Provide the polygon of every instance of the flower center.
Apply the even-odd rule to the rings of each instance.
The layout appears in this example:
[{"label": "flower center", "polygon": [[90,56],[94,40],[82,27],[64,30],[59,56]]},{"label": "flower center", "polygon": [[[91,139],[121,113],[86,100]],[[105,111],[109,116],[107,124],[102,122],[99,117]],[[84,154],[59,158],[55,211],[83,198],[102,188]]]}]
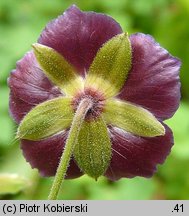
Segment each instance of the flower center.
[{"label": "flower center", "polygon": [[88,111],[85,118],[88,121],[90,121],[97,118],[102,113],[104,106],[105,99],[102,94],[98,91],[91,88],[87,88],[82,92],[80,92],[74,96],[73,100],[72,101],[72,106],[74,110],[75,111],[76,111],[79,104],[82,99],[86,98],[90,99],[93,105],[92,106]]}]

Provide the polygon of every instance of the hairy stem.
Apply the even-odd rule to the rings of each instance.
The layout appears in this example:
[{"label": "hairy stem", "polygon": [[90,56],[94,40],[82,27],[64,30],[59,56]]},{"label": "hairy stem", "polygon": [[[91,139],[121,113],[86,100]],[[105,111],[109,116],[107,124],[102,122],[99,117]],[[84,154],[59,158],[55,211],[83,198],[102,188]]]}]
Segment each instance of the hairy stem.
[{"label": "hairy stem", "polygon": [[82,123],[83,122],[88,111],[92,106],[92,101],[88,98],[84,98],[80,103],[75,114],[66,142],[64,150],[62,154],[58,168],[55,176],[54,181],[51,188],[50,193],[48,197],[49,200],[53,200],[57,199],[58,193],[60,189],[62,183],[65,177],[74,148],[75,144],[77,143],[77,139]]}]

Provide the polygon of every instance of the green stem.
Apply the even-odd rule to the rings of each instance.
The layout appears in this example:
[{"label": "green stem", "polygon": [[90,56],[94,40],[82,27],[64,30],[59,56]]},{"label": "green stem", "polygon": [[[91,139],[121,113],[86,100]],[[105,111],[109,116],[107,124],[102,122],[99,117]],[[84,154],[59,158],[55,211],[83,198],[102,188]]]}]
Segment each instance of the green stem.
[{"label": "green stem", "polygon": [[62,183],[65,177],[74,148],[77,141],[78,134],[79,134],[82,123],[84,121],[86,114],[88,111],[92,106],[92,101],[88,98],[84,98],[80,103],[75,114],[69,133],[68,137],[66,141],[65,147],[61,157],[59,165],[55,176],[54,181],[51,188],[50,193],[48,197],[49,200],[53,200],[57,199],[58,193],[60,189]]}]

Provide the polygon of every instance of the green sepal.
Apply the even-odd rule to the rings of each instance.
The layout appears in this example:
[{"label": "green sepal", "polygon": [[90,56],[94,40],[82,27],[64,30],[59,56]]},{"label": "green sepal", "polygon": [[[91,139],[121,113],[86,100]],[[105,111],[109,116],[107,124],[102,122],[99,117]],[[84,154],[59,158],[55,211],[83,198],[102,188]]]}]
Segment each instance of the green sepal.
[{"label": "green sepal", "polygon": [[85,84],[85,88],[93,88],[98,90],[103,93],[104,97],[107,98],[114,96],[118,93],[124,84],[127,78],[128,73],[131,67],[131,56],[132,58],[131,49],[131,45],[127,33],[123,33],[114,37],[105,43],[100,49],[97,53],[91,66],[90,66],[88,74],[86,78]]},{"label": "green sepal", "polygon": [[83,82],[82,78],[78,75],[76,74],[75,70],[65,59],[65,58],[53,49],[47,46],[45,46],[37,43],[32,45],[34,50],[34,53],[39,64],[48,78],[57,86],[61,88],[66,95],[73,95],[79,90],[83,89]]},{"label": "green sepal", "polygon": [[97,180],[99,176],[103,175],[107,169],[109,165],[111,157],[111,144],[107,129],[107,127],[105,123],[101,117],[98,118],[91,121],[84,121],[82,125],[79,133],[77,142],[74,149],[74,157],[79,167],[83,172],[84,173],[89,175]]},{"label": "green sepal", "polygon": [[156,119],[154,115],[147,110],[141,107],[128,102],[124,102],[116,99],[110,99],[108,100],[107,100],[104,108],[103,117],[105,120],[107,124],[111,124],[135,135],[146,137],[150,137],[161,136],[165,134],[165,129],[163,125]]},{"label": "green sepal", "polygon": [[35,141],[43,139],[55,134],[69,127],[71,124],[74,114],[73,110],[71,106],[71,99],[69,98],[64,97],[60,97],[55,99],[49,100],[38,105],[31,110],[24,118],[21,122],[18,128],[17,133],[17,138],[22,139],[34,140]]}]

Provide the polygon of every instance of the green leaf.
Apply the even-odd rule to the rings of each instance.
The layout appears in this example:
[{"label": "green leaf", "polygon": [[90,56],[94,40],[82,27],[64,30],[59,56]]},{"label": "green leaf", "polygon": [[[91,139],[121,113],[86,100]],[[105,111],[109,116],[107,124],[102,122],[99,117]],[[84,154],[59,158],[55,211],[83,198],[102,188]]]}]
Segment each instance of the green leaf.
[{"label": "green leaf", "polygon": [[63,90],[65,94],[69,95],[73,95],[79,90],[83,88],[83,83],[82,78],[78,75],[76,74],[74,68],[64,59],[65,58],[53,49],[49,47],[39,44],[38,45],[37,43],[33,45],[34,51],[34,53],[39,63],[43,70],[43,71],[46,75],[52,82]]},{"label": "green leaf", "polygon": [[89,67],[89,72],[86,78],[85,88],[93,88],[98,90],[103,93],[106,98],[114,96],[117,94],[124,84],[127,78],[128,73],[131,67],[131,45],[128,37],[126,33],[117,35],[104,44],[97,54],[90,68]]},{"label": "green leaf", "polygon": [[17,135],[18,139],[39,140],[45,138],[46,138],[59,132],[69,127],[71,124],[74,114],[73,110],[71,106],[71,98],[60,97],[55,99],[54,99],[44,102],[37,106],[32,109],[24,118],[21,122],[18,128]]},{"label": "green leaf", "polygon": [[28,180],[16,174],[0,174],[0,195],[11,194],[15,194],[25,189],[29,184],[28,185]]},{"label": "green leaf", "polygon": [[90,121],[84,121],[82,125],[78,136],[78,140],[75,146],[74,153],[74,157],[78,165],[83,172],[96,179],[100,176],[104,174],[109,165],[111,157],[111,144],[106,125],[103,120],[102,118],[100,118]]},{"label": "green leaf", "polygon": [[114,99],[108,99],[105,105],[103,116],[107,124],[111,124],[120,128],[124,129],[124,130],[133,134],[145,137],[150,137],[161,136],[165,134],[165,130],[164,127],[150,112],[143,108],[139,106],[126,102]]}]

